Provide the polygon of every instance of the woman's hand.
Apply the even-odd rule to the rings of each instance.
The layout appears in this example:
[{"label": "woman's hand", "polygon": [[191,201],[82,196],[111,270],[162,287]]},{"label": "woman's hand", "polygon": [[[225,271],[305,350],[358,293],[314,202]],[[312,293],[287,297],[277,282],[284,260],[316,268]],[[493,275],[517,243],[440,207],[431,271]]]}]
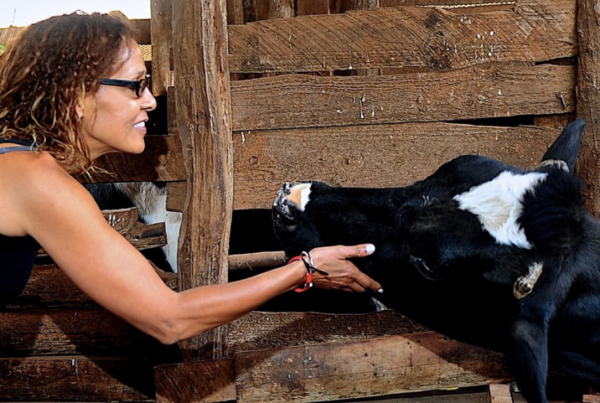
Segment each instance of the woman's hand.
[{"label": "woman's hand", "polygon": [[346,259],[368,256],[373,253],[375,249],[374,245],[370,244],[363,244],[355,246],[337,246],[316,248],[310,251],[310,255],[313,259],[315,267],[328,273],[328,277],[316,271],[313,274],[313,282],[314,286],[325,289],[333,289],[358,292],[372,291],[383,292],[380,284],[362,272],[353,264]]}]

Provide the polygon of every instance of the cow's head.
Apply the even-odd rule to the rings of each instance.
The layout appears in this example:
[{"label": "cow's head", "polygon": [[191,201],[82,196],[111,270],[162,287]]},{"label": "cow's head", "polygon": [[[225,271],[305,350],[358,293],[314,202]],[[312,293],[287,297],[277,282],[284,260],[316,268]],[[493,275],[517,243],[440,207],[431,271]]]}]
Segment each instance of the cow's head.
[{"label": "cow's head", "polygon": [[272,208],[275,232],[287,254],[291,256],[318,246],[341,244],[350,245],[369,242],[375,244],[376,252],[369,258],[356,260],[358,266],[381,283],[386,291],[408,283],[411,290],[403,289],[410,295],[421,292],[430,292],[438,283],[451,284],[462,293],[478,289],[496,287],[499,293],[508,292],[518,298],[526,297],[541,271],[558,262],[567,255],[576,240],[583,212],[579,181],[574,172],[584,121],[578,119],[566,128],[544,156],[541,165],[531,170],[515,167],[483,156],[461,156],[441,166],[433,175],[411,186],[391,189],[335,188],[320,182],[287,183],[282,186]]}]

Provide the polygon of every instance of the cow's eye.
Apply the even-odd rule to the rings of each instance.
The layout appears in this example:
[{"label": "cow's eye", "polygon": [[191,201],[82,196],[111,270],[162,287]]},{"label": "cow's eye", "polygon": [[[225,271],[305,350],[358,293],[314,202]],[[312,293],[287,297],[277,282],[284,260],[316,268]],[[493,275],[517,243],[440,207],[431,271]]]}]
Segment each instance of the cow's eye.
[{"label": "cow's eye", "polygon": [[436,281],[440,279],[440,274],[437,272],[429,268],[429,267],[423,259],[411,255],[410,258],[413,265],[422,276],[431,281]]}]

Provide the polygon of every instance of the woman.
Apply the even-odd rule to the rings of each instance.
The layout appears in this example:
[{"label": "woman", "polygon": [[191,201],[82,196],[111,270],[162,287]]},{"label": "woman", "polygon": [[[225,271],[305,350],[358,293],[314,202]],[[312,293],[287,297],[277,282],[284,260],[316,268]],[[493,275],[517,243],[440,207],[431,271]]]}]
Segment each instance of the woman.
[{"label": "woman", "polygon": [[73,14],[52,18],[28,27],[5,51],[0,60],[0,211],[11,213],[0,215],[0,305],[5,306],[21,292],[29,276],[38,242],[77,286],[98,303],[143,331],[169,345],[240,317],[277,295],[312,282],[316,287],[356,291],[379,290],[380,286],[345,259],[368,255],[375,249],[372,245],[319,248],[310,252],[315,266],[330,275],[315,271],[300,260],[283,267],[237,282],[196,288],[177,293],[170,290],[156,274],[145,258],[107,223],[90,194],[72,176],[93,171],[93,161],[103,154],[114,152],[141,153],[144,149],[145,124],[156,103],[149,90],[143,58],[127,24],[113,16]]}]

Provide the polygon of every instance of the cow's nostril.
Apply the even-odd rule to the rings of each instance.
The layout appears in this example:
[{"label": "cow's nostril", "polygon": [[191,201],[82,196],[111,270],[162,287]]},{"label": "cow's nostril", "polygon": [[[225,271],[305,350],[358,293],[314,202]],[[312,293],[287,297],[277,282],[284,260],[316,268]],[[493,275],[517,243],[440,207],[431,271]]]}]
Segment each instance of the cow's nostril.
[{"label": "cow's nostril", "polygon": [[289,206],[286,203],[280,202],[274,204],[273,208],[275,219],[279,221],[283,224],[287,226],[296,225],[296,221],[290,210]]}]

